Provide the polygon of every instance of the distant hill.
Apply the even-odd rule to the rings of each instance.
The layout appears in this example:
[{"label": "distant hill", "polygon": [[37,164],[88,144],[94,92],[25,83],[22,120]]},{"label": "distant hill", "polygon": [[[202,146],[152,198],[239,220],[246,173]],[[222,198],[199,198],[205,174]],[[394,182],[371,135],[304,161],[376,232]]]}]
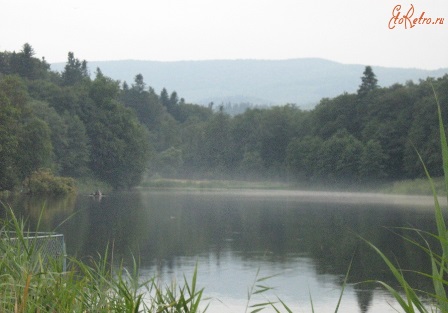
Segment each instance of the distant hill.
[{"label": "distant hill", "polygon": [[[293,103],[305,109],[313,108],[323,97],[333,97],[345,92],[355,92],[358,88],[365,65],[343,64],[318,58],[305,58],[285,60],[226,60],[165,62],[128,60],[118,61],[103,61],[87,62],[92,75],[98,66],[105,75],[117,80],[133,83],[135,75],[141,73],[147,85],[152,87],[159,93],[164,86],[169,92],[175,91],[189,103],[207,104],[213,102],[218,105],[220,104],[248,102],[259,105],[269,105]],[[385,87],[389,86],[395,83],[404,83],[410,80],[416,81],[430,77],[441,77],[448,72],[448,68],[431,71],[412,68],[390,68],[373,66],[373,71],[377,76],[379,85]],[[57,63],[51,66],[53,70],[61,71],[65,64]]]}]

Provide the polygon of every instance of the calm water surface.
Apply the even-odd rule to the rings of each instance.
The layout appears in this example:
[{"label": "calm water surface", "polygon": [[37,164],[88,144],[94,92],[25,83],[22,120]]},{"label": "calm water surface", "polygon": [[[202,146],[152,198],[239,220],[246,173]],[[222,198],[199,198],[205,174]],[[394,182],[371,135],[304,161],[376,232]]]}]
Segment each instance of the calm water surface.
[{"label": "calm water surface", "polygon": [[[138,190],[105,196],[100,201],[87,196],[57,200],[47,200],[41,230],[53,230],[69,217],[58,229],[65,237],[68,253],[80,257],[94,256],[103,252],[107,244],[113,245],[115,258],[121,257],[130,265],[132,254],[140,257],[142,279],[157,276],[162,282],[183,281],[183,273],[190,279],[196,263],[198,267],[198,285],[205,288],[205,295],[212,298],[209,312],[244,312],[247,302],[247,290],[254,283],[258,269],[260,277],[277,275],[262,283],[275,288],[265,296],[274,302],[279,296],[296,312],[311,312],[310,295],[316,312],[334,312],[344,278],[352,257],[353,262],[348,285],[344,294],[339,312],[396,312],[391,306],[396,306],[390,296],[373,283],[358,283],[371,279],[380,279],[394,285],[394,280],[380,259],[359,239],[358,235],[374,243],[390,256],[396,258],[402,268],[427,270],[427,258],[398,236],[407,232],[393,227],[410,226],[433,231],[435,225],[430,199],[423,198],[375,196],[370,195],[271,191],[160,191]],[[9,201],[17,212],[35,223],[42,203],[39,199],[22,198]],[[430,282],[409,277],[415,287],[425,289],[430,288]],[[253,298],[252,304],[264,302],[264,298]]]}]

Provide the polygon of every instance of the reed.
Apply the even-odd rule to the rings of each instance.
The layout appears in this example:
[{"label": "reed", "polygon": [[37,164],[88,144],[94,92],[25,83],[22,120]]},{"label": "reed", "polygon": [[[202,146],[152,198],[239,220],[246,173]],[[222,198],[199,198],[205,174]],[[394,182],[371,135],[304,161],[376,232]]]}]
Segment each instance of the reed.
[{"label": "reed", "polygon": [[[169,286],[159,286],[154,278],[143,282],[139,282],[138,265],[135,259],[130,270],[122,264],[114,266],[109,250],[103,255],[94,260],[83,261],[73,258],[68,259],[68,268],[64,273],[60,260],[44,255],[42,249],[33,238],[26,237],[28,232],[25,227],[25,222],[17,219],[12,210],[8,208],[9,214],[8,219],[4,220],[0,230],[0,312],[12,312],[16,313],[35,312],[153,312],[167,313],[190,312],[201,312],[198,305],[203,301],[202,294],[203,290],[196,287],[197,271],[190,282],[185,278],[183,285],[179,287],[173,284]],[[201,311],[206,312],[206,308]]]},{"label": "reed", "polygon": [[[417,229],[409,228],[401,228],[417,235],[418,240],[414,239],[410,235],[405,238],[406,240],[425,252],[428,256],[428,261],[431,266],[431,273],[426,273],[410,270],[408,271],[418,275],[423,279],[431,279],[434,290],[423,292],[411,286],[406,279],[406,271],[402,269],[392,261],[381,251],[375,246],[366,240],[367,244],[378,253],[385,262],[401,288],[397,289],[382,281],[373,281],[384,287],[395,299],[404,312],[448,312],[448,300],[446,292],[448,285],[446,278],[448,273],[448,235],[444,217],[443,211],[438,199],[438,193],[434,181],[430,175],[420,155],[417,150],[417,153],[428,181],[434,200],[434,208],[437,231],[435,234],[424,232]],[[437,107],[441,148],[443,160],[444,182],[444,193],[448,196],[448,145],[441,110],[441,105],[434,90],[435,100]]]}]

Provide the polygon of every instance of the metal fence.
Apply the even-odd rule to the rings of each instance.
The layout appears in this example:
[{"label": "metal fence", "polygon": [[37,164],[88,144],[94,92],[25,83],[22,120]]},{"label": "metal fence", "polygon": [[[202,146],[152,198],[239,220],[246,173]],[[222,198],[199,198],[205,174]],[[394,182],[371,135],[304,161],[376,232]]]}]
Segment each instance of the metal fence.
[{"label": "metal fence", "polygon": [[[47,232],[35,232],[31,233],[23,233],[25,244],[29,247],[34,247],[35,251],[39,251],[40,255],[44,262],[48,262],[50,260],[62,261],[62,269],[64,273],[66,270],[66,249],[65,242],[63,234],[59,234]],[[19,240],[15,235],[15,233],[3,233],[2,235],[12,242]]]}]

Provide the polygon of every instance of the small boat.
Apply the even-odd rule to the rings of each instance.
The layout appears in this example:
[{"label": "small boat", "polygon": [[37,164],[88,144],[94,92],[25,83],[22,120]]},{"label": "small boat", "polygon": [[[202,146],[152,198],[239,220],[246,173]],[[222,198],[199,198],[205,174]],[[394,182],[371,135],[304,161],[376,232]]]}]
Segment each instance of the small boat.
[{"label": "small boat", "polygon": [[98,199],[100,199],[104,196],[102,192],[100,190],[96,190],[95,192],[90,194],[89,196],[94,197]]}]

